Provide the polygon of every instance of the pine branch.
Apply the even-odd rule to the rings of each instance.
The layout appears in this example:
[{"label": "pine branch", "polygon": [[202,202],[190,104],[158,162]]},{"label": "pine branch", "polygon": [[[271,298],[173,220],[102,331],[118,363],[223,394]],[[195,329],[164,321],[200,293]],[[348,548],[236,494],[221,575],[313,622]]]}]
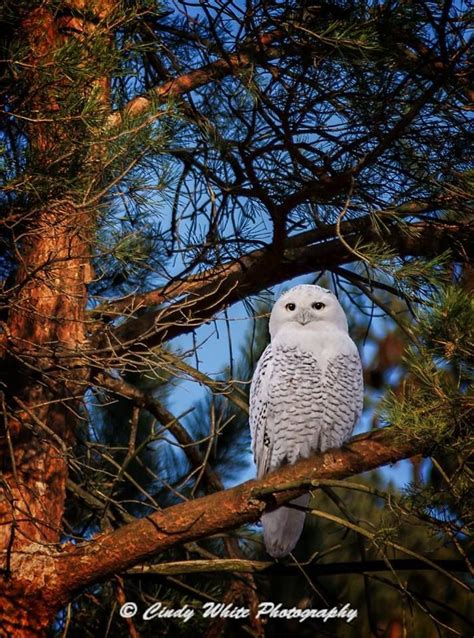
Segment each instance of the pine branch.
[{"label": "pine branch", "polygon": [[[328,576],[346,574],[363,574],[367,572],[391,571],[384,560],[351,561],[330,563],[317,563],[283,564],[272,561],[221,559],[213,560],[198,560],[167,562],[158,564],[137,566],[127,570],[126,575],[132,577],[141,577],[161,575],[177,575],[203,573],[262,573],[266,575],[279,574],[286,574],[304,567],[306,573],[313,577]],[[428,570],[436,569],[422,560],[411,558],[413,559],[394,559],[390,560],[391,567],[397,571]],[[434,565],[446,571],[461,572],[467,572],[468,568],[463,560],[449,559],[431,560]]]},{"label": "pine branch", "polygon": [[153,415],[177,440],[194,470],[203,470],[203,477],[212,491],[218,491],[224,488],[218,476],[204,460],[200,453],[196,443],[181,424],[159,401],[149,394],[130,384],[121,379],[113,378],[102,374],[97,377],[99,385],[131,400],[135,405],[143,407]]},{"label": "pine branch", "polygon": [[[153,415],[175,438],[180,445],[194,472],[199,472],[207,486],[209,492],[218,492],[225,489],[218,475],[208,463],[208,459],[202,456],[197,444],[178,420],[156,399],[149,393],[145,392],[121,379],[117,379],[100,373],[97,378],[101,386],[109,389],[116,393],[129,399],[137,406],[143,407]],[[229,537],[224,540],[225,548],[230,560],[237,560],[242,559],[243,555],[237,540]],[[250,574],[247,581],[238,584],[246,591],[246,595],[251,599],[255,597],[255,585],[252,581]]]},{"label": "pine branch", "polygon": [[[134,98],[122,109],[111,114],[108,119],[108,127],[118,126],[126,117],[142,115],[149,112],[152,118],[160,115],[153,112],[157,105],[166,103],[168,99],[178,97],[216,80],[220,80],[229,75],[241,72],[256,63],[263,63],[276,58],[302,52],[315,57],[330,55],[340,57],[337,47],[321,40],[305,39],[295,42],[294,33],[288,42],[288,33],[284,30],[278,29],[254,35],[254,42],[245,42],[233,52],[219,59],[167,81],[144,94]],[[469,101],[472,96],[472,91],[464,69],[456,70],[453,63],[446,64],[429,48],[410,34],[408,47],[400,43],[398,47],[390,50],[390,55],[401,70],[445,84],[451,85],[464,94]],[[407,40],[406,34],[397,30],[397,39]],[[380,46],[386,46],[384,35],[380,35]],[[461,56],[464,51],[460,49],[454,59]],[[364,50],[364,57],[370,57],[370,52]],[[278,49],[272,45],[280,40]],[[417,48],[417,52],[413,53],[413,43]],[[375,56],[380,56],[380,52],[375,52]],[[392,40],[395,33],[390,33]]]},{"label": "pine branch", "polygon": [[[292,238],[287,241],[287,248],[280,262],[275,263],[275,255],[270,247],[254,251],[230,263],[192,278],[188,283],[179,283],[179,289],[184,292],[188,286],[190,293],[182,300],[153,312],[147,313],[138,318],[132,318],[115,328],[108,328],[93,341],[94,347],[107,348],[107,344],[114,356],[155,347],[172,338],[189,332],[214,316],[222,309],[244,297],[294,277],[320,270],[327,270],[355,261],[355,255],[338,239],[336,225],[330,225]],[[389,245],[401,256],[415,256],[434,257],[451,248],[454,261],[465,261],[474,249],[474,226],[468,223],[450,223],[432,220],[400,225],[393,220],[386,223],[387,233],[382,236],[369,215],[340,224],[340,231],[345,241]],[[155,301],[159,293],[155,291],[149,294]],[[147,303],[143,295],[141,303]]]},{"label": "pine branch", "polygon": [[[356,437],[344,448],[326,452],[284,467],[259,480],[249,481],[236,487],[162,510],[127,525],[116,531],[99,536],[87,543],[69,548],[61,557],[61,571],[55,578],[61,599],[65,602],[76,592],[85,587],[128,569],[171,547],[229,530],[259,519],[262,512],[271,510],[303,493],[307,484],[316,479],[343,478],[407,458],[425,451],[408,442],[399,443],[396,433],[390,427]],[[295,486],[285,491],[277,491],[281,484]],[[262,489],[272,493],[272,489],[277,490],[272,494],[263,494]]]},{"label": "pine branch", "polygon": [[[222,266],[191,276],[184,280],[179,279],[171,281],[164,287],[141,294],[132,294],[122,299],[107,302],[90,311],[90,316],[99,319],[107,317],[112,318],[123,315],[131,315],[148,307],[171,302],[181,296],[193,293],[197,295],[203,285],[214,279],[218,279],[227,276],[230,264]],[[444,205],[448,205],[449,201],[441,199],[427,201],[414,200],[398,206],[377,212],[377,216],[385,217],[400,218],[407,216],[418,216],[432,211]],[[336,225],[327,225],[289,237],[287,243],[287,249],[297,249],[321,241],[333,239],[335,235]],[[341,232],[345,235],[370,225],[370,215],[340,224]],[[264,250],[257,250],[242,258],[246,259],[250,257],[255,263]]]},{"label": "pine branch", "polygon": [[153,109],[157,105],[166,103],[170,98],[174,98],[189,92],[207,84],[248,68],[265,53],[265,59],[270,59],[281,55],[281,50],[272,48],[273,44],[281,38],[283,34],[279,29],[263,34],[257,35],[254,43],[244,43],[235,52],[197,69],[191,71],[166,82],[153,89],[146,94],[133,99],[120,111],[116,111],[109,116],[108,127],[118,126],[126,117],[142,115]]}]

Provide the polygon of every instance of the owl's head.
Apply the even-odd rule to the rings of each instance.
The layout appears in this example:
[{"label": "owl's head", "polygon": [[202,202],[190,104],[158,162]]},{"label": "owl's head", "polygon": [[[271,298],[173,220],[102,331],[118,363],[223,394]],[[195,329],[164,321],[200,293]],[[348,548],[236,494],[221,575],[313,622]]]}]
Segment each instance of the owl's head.
[{"label": "owl's head", "polygon": [[317,330],[321,327],[323,322],[333,328],[348,332],[348,326],[345,313],[336,297],[331,291],[316,285],[297,285],[281,295],[274,305],[271,314],[269,328],[272,339],[284,325],[290,324],[298,330]]}]

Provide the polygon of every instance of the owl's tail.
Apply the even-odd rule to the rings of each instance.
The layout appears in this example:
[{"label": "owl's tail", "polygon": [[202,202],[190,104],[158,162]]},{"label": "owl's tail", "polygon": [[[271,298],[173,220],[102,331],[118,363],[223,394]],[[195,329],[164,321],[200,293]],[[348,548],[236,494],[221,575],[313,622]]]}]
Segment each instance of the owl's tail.
[{"label": "owl's tail", "polygon": [[[263,529],[264,540],[267,552],[272,556],[276,558],[280,558],[285,556],[293,550],[301,534],[304,525],[305,513],[306,512],[283,506],[271,512],[263,514],[261,518]],[[306,494],[290,502],[293,504],[303,507],[307,507],[310,495]]]}]

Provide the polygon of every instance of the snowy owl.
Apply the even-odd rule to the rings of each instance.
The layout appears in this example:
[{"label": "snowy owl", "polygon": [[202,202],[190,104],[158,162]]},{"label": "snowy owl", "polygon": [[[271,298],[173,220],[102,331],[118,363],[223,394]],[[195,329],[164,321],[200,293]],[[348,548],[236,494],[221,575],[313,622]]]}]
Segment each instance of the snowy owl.
[{"label": "snowy owl", "polygon": [[[271,341],[261,356],[253,376],[250,392],[249,420],[252,439],[252,448],[259,478],[286,463],[292,463],[315,452],[339,447],[350,437],[362,410],[363,396],[362,366],[357,348],[349,335],[347,320],[343,309],[332,292],[316,285],[298,285],[283,294],[276,302],[272,310],[269,325]],[[267,552],[274,557],[282,557],[291,552],[296,544],[302,531],[305,517],[304,511],[283,506],[262,516],[264,539]],[[309,495],[303,495],[291,503],[304,507],[308,505]]]}]

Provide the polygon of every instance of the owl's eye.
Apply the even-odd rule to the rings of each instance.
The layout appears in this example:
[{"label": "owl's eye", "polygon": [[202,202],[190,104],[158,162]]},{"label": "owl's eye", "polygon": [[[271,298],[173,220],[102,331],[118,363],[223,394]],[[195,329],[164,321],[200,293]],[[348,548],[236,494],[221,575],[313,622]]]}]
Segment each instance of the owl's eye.
[{"label": "owl's eye", "polygon": [[284,307],[289,311],[294,311],[296,307],[297,306],[293,303],[289,303]]},{"label": "owl's eye", "polygon": [[321,310],[325,308],[325,304],[321,302],[316,302],[312,304],[312,308],[316,309],[317,310]]}]

